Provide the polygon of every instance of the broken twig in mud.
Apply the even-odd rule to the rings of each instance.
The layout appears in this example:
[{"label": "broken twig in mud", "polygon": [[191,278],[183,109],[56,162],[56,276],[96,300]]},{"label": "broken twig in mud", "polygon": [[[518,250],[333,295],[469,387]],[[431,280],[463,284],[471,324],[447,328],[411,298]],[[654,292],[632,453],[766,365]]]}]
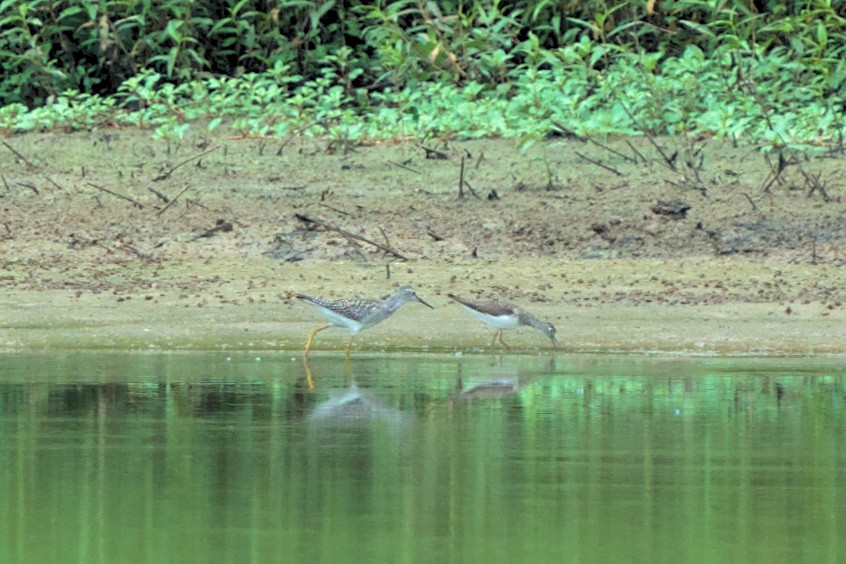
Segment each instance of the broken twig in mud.
[{"label": "broken twig in mud", "polygon": [[635,125],[647,138],[659,153],[663,159],[667,167],[674,171],[678,170],[675,164],[676,153],[672,156],[668,156],[660,145],[655,140],[653,136],[648,129],[641,125],[629,108],[615,92],[615,96],[620,104],[624,111]]},{"label": "broken twig in mud", "polygon": [[[647,159],[642,155],[628,139],[625,140],[625,141],[629,147],[637,157],[638,158],[644,163],[646,163]],[[635,164],[637,164],[637,159],[632,159]]]},{"label": "broken twig in mud", "polygon": [[231,232],[233,229],[233,225],[229,222],[222,219],[218,219],[215,226],[206,230],[202,233],[189,240],[189,242],[194,242],[201,238],[207,238],[212,236],[220,232]]},{"label": "broken twig in mud", "polygon": [[202,152],[190,157],[175,165],[166,171],[161,173],[156,177],[152,179],[155,182],[164,180],[170,177],[173,172],[182,166],[209,153],[218,149],[221,145],[217,145]]},{"label": "broken twig in mud", "polygon": [[598,141],[590,137],[581,136],[577,134],[557,121],[552,121],[553,125],[567,136],[574,138],[579,141],[585,143],[591,143],[613,154],[618,156],[628,162],[635,164],[637,164],[637,160]]},{"label": "broken twig in mud", "polygon": [[137,249],[133,246],[127,243],[119,241],[115,242],[114,247],[111,247],[99,241],[94,240],[89,243],[90,244],[103,249],[108,253],[111,254],[115,248],[130,254],[134,255],[139,259],[151,262],[159,262],[158,258],[151,254],[142,252]]},{"label": "broken twig in mud", "polygon": [[12,190],[11,189],[7,181],[6,180],[4,175],[0,175],[0,179],[2,180],[3,184],[5,187],[7,192],[9,192]]},{"label": "broken twig in mud", "polygon": [[165,195],[151,187],[148,187],[148,191],[149,191],[155,195],[160,199],[166,204],[170,202],[169,198]]},{"label": "broken twig in mud", "polygon": [[771,170],[762,186],[762,191],[768,193],[774,183],[779,182],[781,175],[788,166],[798,164],[798,160],[796,158],[796,151],[788,160],[784,156],[783,151],[779,148],[778,155],[778,160],[774,166],[768,154],[764,153],[764,158],[771,169]]},{"label": "broken twig in mud", "polygon": [[36,185],[31,182],[30,182],[23,180],[19,180],[18,182],[18,186],[23,186],[24,188],[28,188],[33,191],[33,192],[36,196],[40,196],[41,195],[41,191],[37,188],[34,186]]},{"label": "broken twig in mud", "polygon": [[472,195],[478,199],[482,200],[480,197],[469,183],[465,181],[465,166],[466,156],[462,156],[460,163],[459,186],[459,192],[458,199],[464,199],[465,197],[463,188],[466,186]]},{"label": "broken twig in mud", "polygon": [[460,165],[459,184],[458,189],[459,187],[458,199],[464,199],[464,191],[463,193],[464,182],[465,162],[466,156],[461,157]]},{"label": "broken twig in mud", "polygon": [[159,262],[159,259],[153,255],[149,253],[145,253],[140,251],[133,246],[126,243],[121,243],[119,248],[130,254],[134,255],[138,258],[146,261],[155,262]]},{"label": "broken twig in mud", "polygon": [[8,143],[5,141],[0,141],[4,146],[21,160],[30,168],[37,169],[38,167],[31,162],[23,155]]},{"label": "broken twig in mud", "polygon": [[160,216],[178,200],[180,196],[186,192],[191,186],[187,185],[163,207],[159,210],[158,210],[156,215]]},{"label": "broken twig in mud", "polygon": [[63,191],[65,190],[61,186],[48,176],[47,175],[43,175],[43,177],[55,187],[60,190]]},{"label": "broken twig in mud", "polygon": [[437,242],[442,241],[445,239],[444,237],[439,235],[435,233],[430,229],[429,228],[426,232],[428,236],[430,236],[433,240]]},{"label": "broken twig in mud", "polygon": [[392,161],[388,161],[388,163],[394,166],[407,170],[416,174],[422,174],[420,171],[413,168],[403,163],[399,162]]},{"label": "broken twig in mud", "polygon": [[142,208],[147,207],[143,203],[133,198],[113,191],[109,189],[90,182],[85,183],[92,187],[102,191],[110,194],[114,196],[127,201],[131,203],[137,207]]},{"label": "broken twig in mud", "polygon": [[755,203],[749,194],[745,192],[741,192],[742,195],[747,199],[751,206],[753,211],[757,211],[757,207]]},{"label": "broken twig in mud", "polygon": [[827,183],[819,182],[822,174],[821,172],[816,175],[806,172],[800,165],[800,171],[806,179],[806,185],[810,187],[806,197],[810,198],[814,192],[818,192],[822,195],[824,202],[830,202],[832,201],[825,188]]},{"label": "broken twig in mud", "polygon": [[388,248],[392,248],[392,246],[388,237],[386,233],[382,227],[378,225],[378,228],[385,241],[385,243]]},{"label": "broken twig in mud", "polygon": [[602,168],[615,174],[619,176],[623,176],[623,174],[614,168],[599,161],[590,158],[576,151],[573,152],[582,159]]},{"label": "broken twig in mud", "polygon": [[678,219],[686,217],[687,213],[691,208],[690,205],[678,199],[668,201],[658,200],[657,203],[650,208],[653,213],[657,215],[662,215]]},{"label": "broken twig in mud", "polygon": [[35,195],[40,195],[40,192],[35,185],[27,181],[18,181],[17,184],[24,187],[28,188],[33,191]]},{"label": "broken twig in mud", "polygon": [[465,181],[464,184],[470,192],[474,197],[480,200],[482,199],[478,194],[473,187],[469,182]]},{"label": "broken twig in mud", "polygon": [[449,156],[443,152],[423,145],[419,145],[425,152],[424,159],[437,160],[449,160]]},{"label": "broken twig in mud", "polygon": [[323,207],[327,208],[340,214],[346,216],[351,216],[352,214],[348,212],[332,206],[323,202],[319,204],[322,208]]},{"label": "broken twig in mud", "polygon": [[402,260],[408,260],[408,257],[399,252],[390,246],[386,246],[333,225],[317,219],[302,214],[296,213],[295,218],[307,224],[313,224],[327,230],[337,232],[345,237],[366,243],[384,251]]},{"label": "broken twig in mud", "polygon": [[551,123],[563,136],[574,139],[580,142],[584,143],[590,141],[590,139],[586,137],[582,136],[565,126],[560,122],[552,119]]},{"label": "broken twig in mud", "polygon": [[595,140],[591,138],[588,138],[588,141],[598,146],[607,151],[620,157],[626,161],[637,165],[637,160],[614,149]]}]

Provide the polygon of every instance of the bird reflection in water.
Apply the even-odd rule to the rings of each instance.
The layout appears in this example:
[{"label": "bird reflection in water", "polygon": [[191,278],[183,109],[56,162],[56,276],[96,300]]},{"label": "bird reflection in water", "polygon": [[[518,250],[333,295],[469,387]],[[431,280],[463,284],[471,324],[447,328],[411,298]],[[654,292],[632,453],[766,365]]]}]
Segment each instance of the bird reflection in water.
[{"label": "bird reflection in water", "polygon": [[[505,368],[501,367],[493,373],[482,379],[475,379],[468,385],[462,375],[461,363],[459,364],[455,391],[457,398],[462,400],[493,399],[503,398],[516,393],[531,383],[536,375],[532,372],[528,373],[520,371],[516,368]],[[551,356],[547,362],[544,371],[551,373],[555,371],[555,357]]]},{"label": "bird reflection in water", "polygon": [[[330,389],[328,399],[316,405],[306,418],[313,423],[335,425],[351,425],[371,423],[376,422],[394,424],[403,423],[407,418],[406,413],[387,405],[367,390],[359,388],[357,384],[353,382],[350,386],[343,388]],[[315,381],[308,363],[305,363],[307,385],[311,390],[315,388]]]},{"label": "bird reflection in water", "polygon": [[395,424],[403,422],[406,417],[403,412],[386,405],[365,390],[359,388],[355,383],[349,387],[342,389],[334,389],[329,391],[329,399],[317,405],[308,416],[309,420],[314,422],[342,424],[349,424],[379,422]]}]

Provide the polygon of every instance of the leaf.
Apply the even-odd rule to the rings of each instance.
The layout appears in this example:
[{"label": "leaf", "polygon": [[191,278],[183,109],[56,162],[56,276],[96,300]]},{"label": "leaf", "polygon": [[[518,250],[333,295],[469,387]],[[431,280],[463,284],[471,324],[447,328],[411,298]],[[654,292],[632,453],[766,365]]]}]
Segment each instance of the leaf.
[{"label": "leaf", "polygon": [[173,75],[173,70],[176,64],[176,62],[179,52],[179,46],[173,46],[169,51],[167,57],[167,73],[169,77]]},{"label": "leaf", "polygon": [[648,0],[646,9],[648,15],[653,15],[654,13],[655,4],[656,0]]},{"label": "leaf", "polygon": [[679,20],[678,23],[696,32],[701,34],[713,38],[717,35],[710,29],[706,26],[698,23],[687,20]]}]

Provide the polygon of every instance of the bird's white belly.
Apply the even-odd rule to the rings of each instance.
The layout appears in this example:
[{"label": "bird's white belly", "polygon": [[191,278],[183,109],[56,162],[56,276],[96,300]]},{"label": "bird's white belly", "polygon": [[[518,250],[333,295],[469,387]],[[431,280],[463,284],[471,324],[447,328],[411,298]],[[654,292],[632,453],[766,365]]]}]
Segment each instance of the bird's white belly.
[{"label": "bird's white belly", "polygon": [[342,316],[332,310],[316,304],[309,303],[314,307],[319,310],[322,315],[327,318],[332,327],[345,328],[350,331],[350,333],[354,335],[362,329],[363,325],[359,322]]},{"label": "bird's white belly", "polygon": [[464,306],[470,313],[488,325],[496,329],[515,329],[518,325],[518,319],[516,315],[496,316],[479,312],[471,308]]}]

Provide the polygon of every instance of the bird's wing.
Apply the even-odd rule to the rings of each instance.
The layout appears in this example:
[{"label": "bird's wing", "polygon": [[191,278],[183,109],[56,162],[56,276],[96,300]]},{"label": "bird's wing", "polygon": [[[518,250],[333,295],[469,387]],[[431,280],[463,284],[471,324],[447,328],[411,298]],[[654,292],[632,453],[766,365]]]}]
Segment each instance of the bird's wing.
[{"label": "bird's wing", "polygon": [[494,316],[501,316],[512,315],[519,310],[514,305],[494,300],[486,301],[476,301],[462,298],[453,294],[448,294],[448,297],[461,304],[474,310]]}]

